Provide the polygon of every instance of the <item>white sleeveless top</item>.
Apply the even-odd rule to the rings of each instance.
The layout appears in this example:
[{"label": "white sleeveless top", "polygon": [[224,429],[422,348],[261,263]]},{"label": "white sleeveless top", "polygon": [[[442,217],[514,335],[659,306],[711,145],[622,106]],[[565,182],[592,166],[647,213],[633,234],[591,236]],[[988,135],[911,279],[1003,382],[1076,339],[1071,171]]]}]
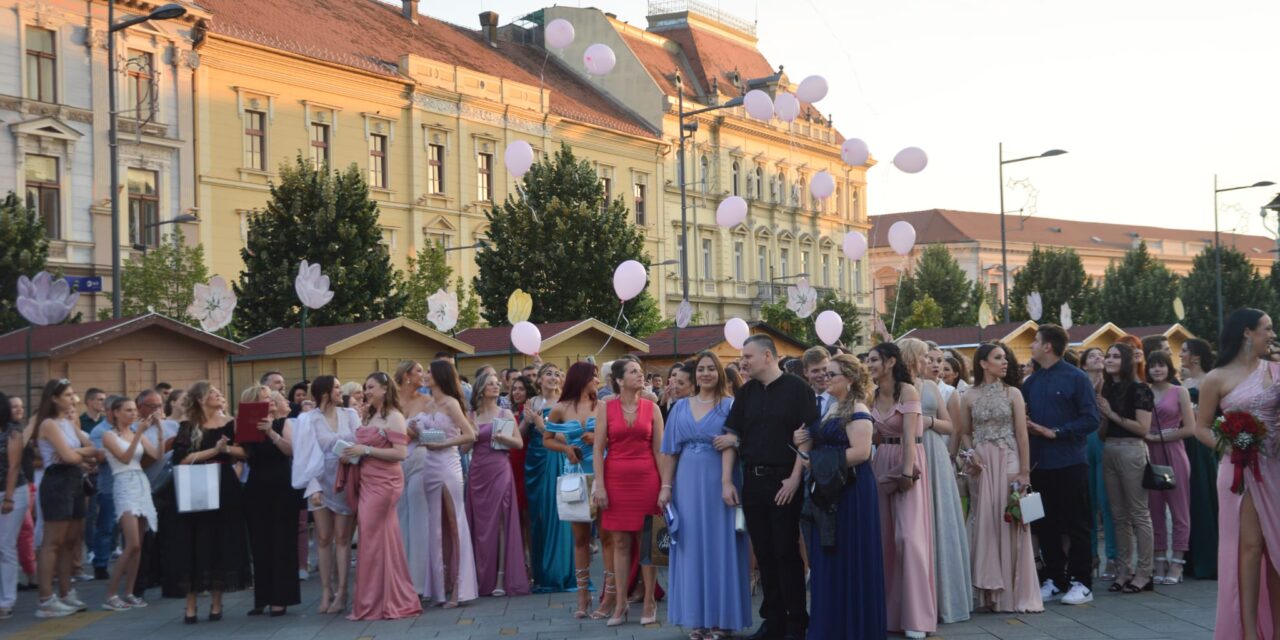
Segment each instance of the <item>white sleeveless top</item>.
[{"label": "white sleeveless top", "polygon": [[[140,443],[136,448],[134,454],[128,463],[120,462],[116,456],[108,451],[106,457],[108,461],[113,475],[133,470],[142,471],[141,460],[145,452]],[[104,434],[104,439],[109,436],[114,438],[126,451],[131,442],[127,442],[112,430]],[[135,434],[135,437],[142,437]]]}]

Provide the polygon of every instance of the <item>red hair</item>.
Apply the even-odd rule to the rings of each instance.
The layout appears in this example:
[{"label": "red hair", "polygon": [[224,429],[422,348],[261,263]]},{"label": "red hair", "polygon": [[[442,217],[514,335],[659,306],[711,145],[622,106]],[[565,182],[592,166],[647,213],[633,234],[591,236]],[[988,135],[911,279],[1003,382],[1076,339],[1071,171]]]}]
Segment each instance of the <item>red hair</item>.
[{"label": "red hair", "polygon": [[[590,382],[597,377],[598,371],[596,365],[588,362],[577,362],[570,366],[567,372],[565,381],[560,397],[562,402],[567,402],[575,405],[580,401]],[[589,392],[588,397],[594,409],[597,398],[595,392]]]},{"label": "red hair", "polygon": [[[1144,353],[1141,340],[1138,337],[1128,334],[1118,338],[1117,343],[1124,344],[1130,347],[1137,353]],[[1145,358],[1140,362],[1135,358],[1133,363],[1134,375],[1138,381],[1146,381],[1146,365]]]}]

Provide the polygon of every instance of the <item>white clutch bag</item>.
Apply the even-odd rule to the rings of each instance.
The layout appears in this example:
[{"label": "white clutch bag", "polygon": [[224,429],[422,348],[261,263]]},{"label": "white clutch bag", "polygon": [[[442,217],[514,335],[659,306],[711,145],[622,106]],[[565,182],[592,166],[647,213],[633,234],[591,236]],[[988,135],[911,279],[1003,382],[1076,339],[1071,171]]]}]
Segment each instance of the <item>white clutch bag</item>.
[{"label": "white clutch bag", "polygon": [[515,420],[498,418],[493,421],[492,436],[490,447],[494,450],[509,450],[508,446],[496,440],[498,436],[511,437],[515,434]]},{"label": "white clutch bag", "polygon": [[423,444],[430,444],[441,443],[446,440],[446,435],[442,430],[436,429],[424,429],[419,432],[419,442]]},{"label": "white clutch bag", "polygon": [[1039,493],[1031,492],[1022,497],[1019,502],[1023,524],[1029,524],[1043,518],[1045,514],[1043,504]]},{"label": "white clutch bag", "polygon": [[740,506],[735,508],[735,532],[739,534],[746,533],[746,526],[743,508]]}]

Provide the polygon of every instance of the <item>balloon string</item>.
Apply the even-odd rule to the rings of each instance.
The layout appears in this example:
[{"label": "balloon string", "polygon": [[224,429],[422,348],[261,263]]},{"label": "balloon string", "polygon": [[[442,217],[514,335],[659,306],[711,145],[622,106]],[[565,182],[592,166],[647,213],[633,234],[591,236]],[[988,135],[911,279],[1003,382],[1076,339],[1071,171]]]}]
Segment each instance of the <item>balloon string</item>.
[{"label": "balloon string", "polygon": [[624,316],[625,306],[625,302],[623,302],[619,312],[618,317],[610,331],[609,335],[600,349],[593,355],[597,356],[601,354],[611,341],[614,334],[618,329],[618,325],[625,323],[626,329],[629,330],[630,328],[629,320]]},{"label": "balloon string", "polygon": [[527,206],[535,222],[541,222],[536,211],[532,206],[519,181],[515,182],[515,188],[517,193]]},{"label": "balloon string", "polygon": [[895,290],[894,306],[890,328],[890,333],[889,340],[896,332],[896,317],[901,291],[900,289],[903,276],[908,265],[909,258],[904,256],[904,268],[899,272],[899,276]]}]

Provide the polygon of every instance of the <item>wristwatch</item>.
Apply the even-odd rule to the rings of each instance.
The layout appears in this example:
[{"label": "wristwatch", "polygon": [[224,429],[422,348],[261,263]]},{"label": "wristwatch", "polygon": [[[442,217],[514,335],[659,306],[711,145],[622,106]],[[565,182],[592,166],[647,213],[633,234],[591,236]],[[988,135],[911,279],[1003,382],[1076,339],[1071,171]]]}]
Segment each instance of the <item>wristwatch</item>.
[{"label": "wristwatch", "polygon": [[367,445],[363,448],[365,449],[364,454],[366,457],[371,455],[371,448]]}]

